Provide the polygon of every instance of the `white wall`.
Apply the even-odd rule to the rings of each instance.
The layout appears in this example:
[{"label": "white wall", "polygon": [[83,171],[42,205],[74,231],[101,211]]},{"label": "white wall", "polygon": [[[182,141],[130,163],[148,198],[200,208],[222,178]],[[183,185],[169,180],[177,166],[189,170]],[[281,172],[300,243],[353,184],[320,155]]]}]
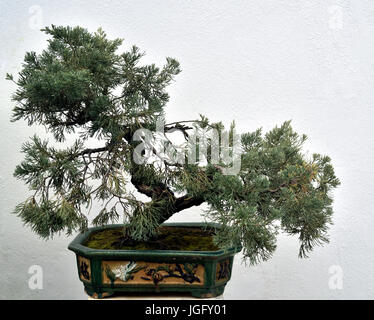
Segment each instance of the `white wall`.
[{"label": "white wall", "polygon": [[[9,123],[12,105],[9,94],[15,89],[12,84],[3,80],[5,72],[18,72],[25,50],[40,51],[45,45],[45,36],[37,30],[38,25],[80,25],[94,31],[101,25],[110,37],[124,37],[126,48],[135,43],[148,52],[147,62],[163,63],[164,56],[179,58],[184,71],[170,89],[171,100],[167,109],[169,121],[194,118],[203,113],[213,120],[236,121],[239,131],[251,131],[261,126],[266,130],[291,118],[296,130],[309,136],[307,150],[330,155],[342,184],[335,193],[335,213],[330,245],[316,249],[308,260],[297,259],[298,240],[282,236],[273,259],[254,267],[247,267],[241,263],[240,256],[236,258],[233,277],[226,290],[226,299],[307,299],[374,298],[374,235],[373,196],[374,178],[372,129],[374,117],[374,5],[373,1],[316,0],[310,1],[283,0],[229,1],[173,1],[169,0],[149,1],[92,0],[80,1],[0,1],[0,82],[0,144],[1,148],[0,167],[0,299],[86,299],[82,286],[76,275],[74,254],[66,249],[71,239],[63,236],[47,242],[40,240],[11,213],[14,206],[25,198],[29,192],[23,184],[11,177],[15,164],[21,161],[20,145],[35,132],[42,132],[41,128],[28,128],[25,123]],[[28,286],[28,268],[34,264],[42,266],[44,273],[43,290],[30,290]],[[344,273],[342,290],[329,289],[329,267],[339,265]],[[179,214],[173,220],[186,221],[199,220],[199,209],[195,208]]]}]

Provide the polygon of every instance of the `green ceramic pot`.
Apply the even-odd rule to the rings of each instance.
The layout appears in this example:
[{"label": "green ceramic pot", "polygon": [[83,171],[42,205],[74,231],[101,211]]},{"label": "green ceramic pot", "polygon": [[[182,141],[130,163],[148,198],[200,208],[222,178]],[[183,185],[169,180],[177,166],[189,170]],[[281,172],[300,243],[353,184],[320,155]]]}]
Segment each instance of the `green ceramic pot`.
[{"label": "green ceramic pot", "polygon": [[[76,254],[79,279],[83,282],[87,294],[95,298],[104,298],[118,292],[124,293],[128,292],[147,293],[163,292],[190,293],[195,297],[207,298],[217,296],[222,294],[227,283],[230,280],[234,256],[242,248],[232,248],[227,250],[209,251],[148,250],[108,250],[92,249],[83,245],[93,231],[111,228],[117,228],[124,225],[111,225],[103,227],[89,228],[87,232],[78,235],[70,244],[68,248]],[[202,227],[208,225],[203,223],[169,223],[164,226],[187,227]],[[218,227],[215,223],[207,226]]]}]

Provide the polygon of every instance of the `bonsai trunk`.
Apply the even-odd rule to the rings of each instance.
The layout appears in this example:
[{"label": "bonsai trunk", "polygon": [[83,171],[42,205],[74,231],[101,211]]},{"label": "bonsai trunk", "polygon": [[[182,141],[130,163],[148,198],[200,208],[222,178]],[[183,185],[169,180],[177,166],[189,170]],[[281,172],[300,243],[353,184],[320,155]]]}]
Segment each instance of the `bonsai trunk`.
[{"label": "bonsai trunk", "polygon": [[[180,197],[175,197],[174,193],[166,186],[163,188],[160,186],[153,188],[138,182],[133,176],[131,181],[139,192],[152,197],[152,200],[148,204],[149,213],[153,215],[146,220],[155,222],[152,224],[159,226],[170,218],[174,214],[188,208],[201,205],[205,200],[199,197],[193,197],[187,194]],[[131,219],[130,220],[130,224],[139,224],[138,218],[142,213],[140,209],[134,211]],[[131,230],[124,230],[124,241],[130,241],[134,240],[131,234]],[[153,206],[155,210],[151,210]]]},{"label": "bonsai trunk", "polygon": [[[174,214],[191,207],[201,205],[205,200],[201,197],[194,197],[188,194],[177,198],[174,193],[167,185],[160,181],[156,184],[149,185],[145,182],[150,179],[146,177],[141,173],[141,166],[134,163],[131,172],[131,182],[139,192],[152,198],[151,202],[147,203],[151,206],[158,208],[162,207],[162,214],[159,214],[153,217],[159,225],[166,221]],[[135,211],[133,218],[135,221],[138,215]],[[151,178],[155,181],[156,176]]]}]

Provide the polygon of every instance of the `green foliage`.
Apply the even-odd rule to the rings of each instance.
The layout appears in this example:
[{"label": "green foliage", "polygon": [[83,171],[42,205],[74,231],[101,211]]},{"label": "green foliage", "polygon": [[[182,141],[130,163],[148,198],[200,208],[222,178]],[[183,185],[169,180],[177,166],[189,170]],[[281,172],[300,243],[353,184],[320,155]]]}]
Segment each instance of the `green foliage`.
[{"label": "green foliage", "polygon": [[37,203],[33,197],[15,207],[15,212],[21,217],[25,224],[31,226],[32,230],[43,238],[50,238],[56,233],[66,230],[67,234],[71,235],[73,231],[79,228],[83,229],[88,227],[86,218],[77,215],[76,208],[66,200],[61,201],[60,203],[56,201],[52,201],[44,199]]},{"label": "green foliage", "polygon": [[212,179],[211,188],[218,188],[218,192],[213,191],[206,196],[206,200],[210,205],[210,211],[206,214],[209,218],[226,226],[217,236],[217,243],[222,246],[229,246],[242,243],[244,248],[244,255],[252,263],[268,259],[275,250],[276,234],[280,229],[289,234],[297,234],[301,243],[300,256],[305,257],[314,246],[328,241],[326,232],[331,221],[332,212],[330,191],[339,184],[339,180],[335,177],[329,158],[315,154],[309,161],[300,151],[306,137],[300,136],[291,129],[290,122],[285,122],[281,127],[277,127],[262,137],[260,130],[242,135],[242,140],[244,151],[242,158],[241,171],[238,176],[224,176],[218,173]]},{"label": "green foliage", "polygon": [[[28,52],[25,57],[25,61],[17,83],[19,88],[13,96],[14,101],[18,103],[13,112],[13,120],[26,119],[30,125],[36,123],[45,125],[53,133],[58,141],[64,140],[64,133],[72,133],[77,127],[85,129],[85,133],[91,136],[96,135],[112,136],[121,133],[121,123],[131,124],[142,119],[145,124],[149,123],[153,117],[161,113],[163,107],[170,96],[163,90],[180,71],[178,62],[173,59],[168,58],[164,67],[160,69],[154,65],[136,66],[143,54],[139,53],[139,49],[135,47],[121,55],[115,54],[122,42],[122,39],[108,40],[105,33],[100,29],[93,35],[83,28],[57,27],[53,25],[42,30],[51,37],[48,48],[38,55],[34,52]],[[122,93],[119,97],[113,92],[118,88],[122,89]],[[12,79],[12,75],[8,75],[7,79]]]},{"label": "green foliage", "polygon": [[[328,242],[327,233],[332,214],[331,190],[339,184],[329,158],[316,154],[309,159],[301,150],[306,137],[297,135],[288,121],[263,135],[261,129],[241,135],[242,150],[240,172],[236,175],[224,175],[222,169],[225,164],[171,163],[162,158],[160,166],[153,163],[136,164],[132,154],[140,141],[133,141],[133,134],[138,129],[155,130],[157,118],[164,116],[164,108],[169,98],[166,88],[180,71],[179,62],[169,57],[162,69],[154,65],[140,65],[143,54],[135,45],[122,54],[118,54],[122,39],[108,40],[102,29],[92,33],[80,27],[58,27],[53,25],[42,30],[50,36],[47,48],[40,54],[28,52],[16,82],[9,73],[5,78],[16,83],[17,89],[13,96],[16,105],[13,110],[13,121],[23,119],[30,124],[42,124],[61,143],[69,133],[77,132],[80,136],[70,148],[58,149],[35,136],[21,148],[26,157],[15,169],[15,176],[24,181],[34,193],[32,197],[17,206],[15,212],[39,235],[46,239],[62,231],[70,232],[87,229],[87,216],[93,201],[100,201],[103,207],[93,220],[94,225],[103,225],[118,221],[122,215],[127,225],[123,235],[139,241],[155,237],[159,231],[159,225],[177,212],[205,202],[208,206],[206,218],[222,224],[223,228],[218,230],[215,242],[223,248],[242,244],[245,258],[254,263],[268,259],[276,249],[276,237],[279,231],[298,236],[301,244],[300,256],[305,257],[314,246]],[[180,130],[187,140],[192,129],[216,130],[221,140],[224,128],[222,123],[212,123],[202,114],[198,120],[176,122],[166,126],[168,130]],[[149,197],[149,202],[140,202],[128,187],[131,183],[139,192]],[[96,137],[102,146],[94,149],[85,147],[88,137]],[[213,149],[212,141],[207,142],[208,161]],[[230,140],[234,135],[234,123],[229,130]],[[197,152],[204,146],[198,141]]]}]

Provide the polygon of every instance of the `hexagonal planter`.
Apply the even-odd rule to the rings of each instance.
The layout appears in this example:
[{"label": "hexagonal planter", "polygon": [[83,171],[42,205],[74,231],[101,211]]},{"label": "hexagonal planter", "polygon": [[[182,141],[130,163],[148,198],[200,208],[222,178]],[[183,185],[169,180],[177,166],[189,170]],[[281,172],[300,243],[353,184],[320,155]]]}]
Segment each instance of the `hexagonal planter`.
[{"label": "hexagonal planter", "polygon": [[[164,292],[186,292],[195,297],[205,298],[218,296],[222,294],[227,283],[230,280],[234,256],[242,248],[231,248],[227,250],[209,251],[148,250],[106,250],[92,249],[83,245],[93,231],[124,226],[119,224],[102,227],[90,228],[87,232],[78,235],[71,243],[68,248],[76,253],[79,279],[83,282],[86,293],[95,298],[102,298],[107,297],[117,292],[136,292],[141,293]],[[162,225],[180,227],[201,227],[207,224],[199,223],[169,223]],[[218,226],[213,223],[209,226]]]}]

